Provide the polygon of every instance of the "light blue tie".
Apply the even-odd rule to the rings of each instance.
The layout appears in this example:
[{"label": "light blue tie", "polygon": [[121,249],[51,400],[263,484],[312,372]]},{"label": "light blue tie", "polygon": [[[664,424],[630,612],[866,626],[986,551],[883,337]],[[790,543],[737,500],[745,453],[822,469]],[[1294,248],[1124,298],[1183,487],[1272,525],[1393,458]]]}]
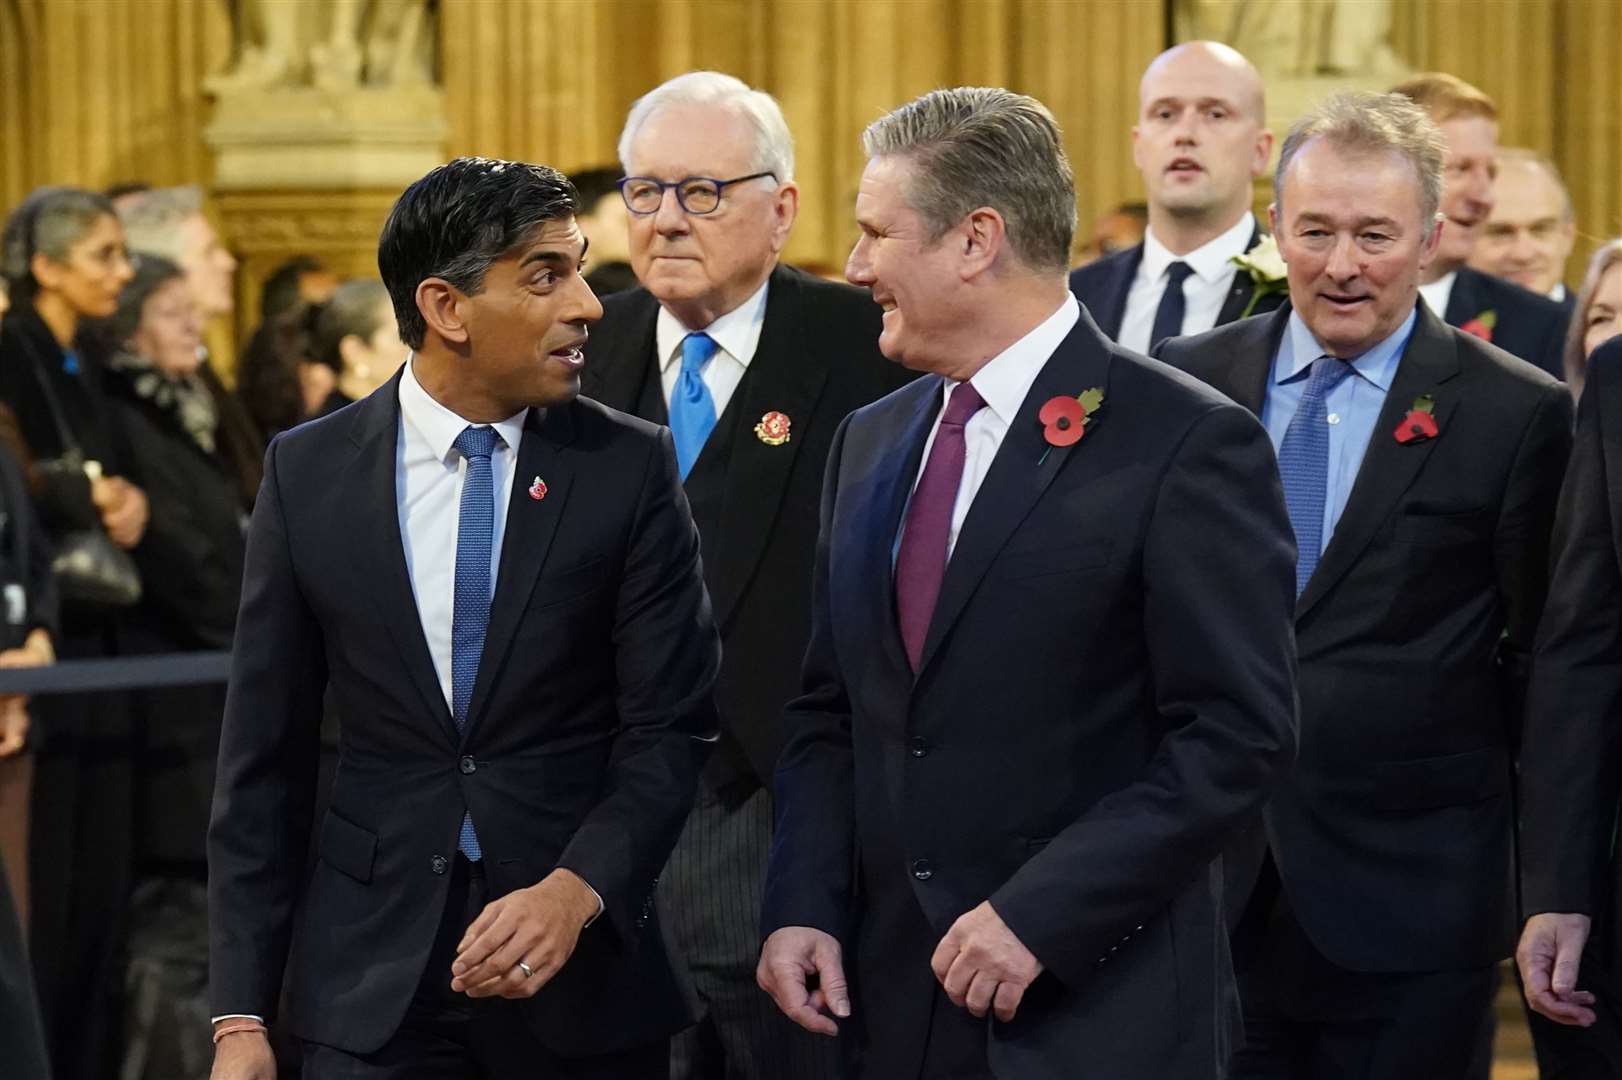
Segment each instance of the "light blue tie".
[{"label": "light blue tie", "polygon": [[[458,730],[464,729],[486,635],[492,594],[491,568],[495,509],[491,457],[500,437],[493,427],[469,425],[455,440],[454,446],[468,462],[461,493],[455,563],[452,639],[452,712]],[[478,861],[483,857],[469,813],[464,815],[457,845],[470,861]]]},{"label": "light blue tie", "polygon": [[1307,384],[1279,448],[1278,459],[1288,513],[1297,540],[1296,591],[1299,598],[1316,567],[1323,545],[1323,528],[1329,461],[1329,435],[1326,398],[1330,391],[1352,371],[1350,363],[1325,354],[1314,361]]},{"label": "light blue tie", "polygon": [[682,340],[682,365],[670,402],[670,426],[675,446],[681,479],[686,479],[716,423],[714,400],[702,377],[703,369],[717,351],[718,344],[705,333],[690,333]]}]

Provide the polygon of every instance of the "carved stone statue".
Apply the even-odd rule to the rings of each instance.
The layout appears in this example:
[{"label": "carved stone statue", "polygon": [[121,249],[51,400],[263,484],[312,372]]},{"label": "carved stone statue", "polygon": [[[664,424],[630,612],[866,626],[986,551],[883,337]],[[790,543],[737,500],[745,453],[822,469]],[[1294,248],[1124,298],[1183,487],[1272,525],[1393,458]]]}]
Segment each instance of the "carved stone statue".
[{"label": "carved stone statue", "polygon": [[236,51],[233,67],[204,81],[205,89],[216,96],[304,85],[335,92],[361,87],[403,87],[432,85],[434,29],[430,0],[329,0],[325,3],[293,3],[286,0],[234,0],[231,4]]},{"label": "carved stone statue", "polygon": [[1225,42],[1246,55],[1266,79],[1329,76],[1399,77],[1409,70],[1391,48],[1392,0],[1176,0],[1174,11],[1178,40],[1209,39]]}]

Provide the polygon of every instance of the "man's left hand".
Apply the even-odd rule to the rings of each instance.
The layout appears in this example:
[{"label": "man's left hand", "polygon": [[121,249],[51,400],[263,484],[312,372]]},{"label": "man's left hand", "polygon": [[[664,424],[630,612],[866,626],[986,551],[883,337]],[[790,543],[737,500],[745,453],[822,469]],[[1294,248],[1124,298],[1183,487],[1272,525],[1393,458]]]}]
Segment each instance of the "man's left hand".
[{"label": "man's left hand", "polygon": [[[599,900],[590,887],[573,872],[559,867],[535,886],[515,891],[488,904],[465,933],[452,966],[451,989],[473,998],[498,997],[521,999],[532,996],[562,969],[576,947],[581,930],[599,911]],[[529,975],[518,965],[521,960],[529,967]]]},{"label": "man's left hand", "polygon": [[1015,936],[987,900],[957,919],[938,945],[931,960],[931,967],[953,1004],[967,1008],[975,1017],[983,1017],[992,1008],[1000,1021],[1012,1021],[1026,990],[1043,970],[1043,965]]}]

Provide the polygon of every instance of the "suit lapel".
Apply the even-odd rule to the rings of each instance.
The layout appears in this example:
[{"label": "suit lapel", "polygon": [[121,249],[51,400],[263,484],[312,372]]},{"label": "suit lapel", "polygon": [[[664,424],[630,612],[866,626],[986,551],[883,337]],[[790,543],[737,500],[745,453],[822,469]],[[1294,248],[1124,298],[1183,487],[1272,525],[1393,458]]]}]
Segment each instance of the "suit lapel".
[{"label": "suit lapel", "polygon": [[[1457,399],[1438,388],[1460,370],[1457,349],[1450,330],[1422,304],[1416,325],[1387,394],[1346,505],[1334,533],[1297,603],[1297,619],[1303,617],[1338,581],[1362,553],[1429,458],[1436,443],[1447,438]],[[1400,421],[1410,411],[1416,398],[1428,392],[1435,398],[1434,414],[1440,432],[1435,438],[1402,444],[1393,437]]]},{"label": "suit lapel", "polygon": [[1101,310],[1091,313],[1097,321],[1098,327],[1112,340],[1118,340],[1131,285],[1143,257],[1144,245],[1140,243],[1130,250],[1130,257],[1123,259],[1120,270],[1109,283],[1107,292],[1100,306]]},{"label": "suit lapel", "polygon": [[[542,411],[532,409],[528,415],[518,454],[503,536],[500,563],[485,639],[463,734],[464,743],[481,719],[493,685],[504,664],[520,619],[528,608],[539,572],[545,561],[570,494],[573,471],[561,450],[574,437],[574,405],[565,405]],[[548,486],[544,498],[536,500],[528,492],[537,476]]]},{"label": "suit lapel", "polygon": [[360,404],[350,433],[358,451],[341,482],[354,492],[353,500],[343,500],[356,508],[365,540],[353,548],[355,581],[375,583],[363,590],[377,607],[409,677],[430,716],[453,743],[460,737],[445,699],[424,634],[405,558],[399,522],[399,504],[396,478],[400,416],[397,375]]},{"label": "suit lapel", "polygon": [[[1254,283],[1249,273],[1240,268],[1236,268],[1233,284],[1217,317],[1215,325],[1220,326],[1237,321],[1248,305],[1254,292]],[[1245,249],[1247,253],[1258,245],[1263,235],[1258,224],[1254,227],[1250,240]]]},{"label": "suit lapel", "polygon": [[[583,394],[621,411],[638,415],[645,385],[656,376],[656,323],[658,305],[651,295],[639,289],[623,306],[619,332],[602,334],[607,339],[600,348],[593,348],[589,339],[586,353],[587,365],[583,380]],[[648,420],[664,423],[667,418],[646,416]]]},{"label": "suit lapel", "polygon": [[1288,324],[1291,309],[1287,304],[1267,318],[1257,318],[1232,332],[1233,340],[1230,353],[1218,359],[1218,366],[1204,375],[1209,384],[1249,410],[1260,419],[1280,342]]},{"label": "suit lapel", "polygon": [[1055,396],[1073,397],[1094,386],[1105,390],[1105,404],[1089,426],[1108,424],[1109,345],[1084,311],[1080,320],[1044,365],[1019,409],[970,507],[951,555],[921,655],[919,674],[924,672],[1002,547],[1074,453],[1085,453],[1086,437],[1069,447],[1049,448],[1037,417],[1042,405]]},{"label": "suit lapel", "polygon": [[[764,322],[757,350],[731,404],[739,411],[725,473],[724,494],[717,532],[715,568],[709,577],[717,625],[725,627],[769,540],[795,459],[804,445],[804,434],[796,438],[795,425],[807,427],[827,377],[827,362],[806,352],[806,323],[799,283],[788,269],[779,267],[771,277]],[[771,446],[753,430],[768,412],[778,412],[790,419],[789,441]]]},{"label": "suit lapel", "polygon": [[1449,326],[1460,326],[1483,313],[1487,302],[1480,294],[1478,281],[1468,268],[1462,268],[1457,271],[1453,287],[1450,291],[1445,313],[1441,313],[1444,320]]}]

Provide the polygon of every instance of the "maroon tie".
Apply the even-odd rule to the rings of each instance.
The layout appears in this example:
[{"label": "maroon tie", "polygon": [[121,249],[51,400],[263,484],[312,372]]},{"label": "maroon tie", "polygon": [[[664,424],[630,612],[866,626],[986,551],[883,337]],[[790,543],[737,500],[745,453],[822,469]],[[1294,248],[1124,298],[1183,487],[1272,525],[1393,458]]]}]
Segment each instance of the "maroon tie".
[{"label": "maroon tie", "polygon": [[952,390],[921,477],[911,499],[895,567],[897,613],[904,647],[912,669],[918,671],[925,639],[936,606],[947,561],[951,522],[965,463],[965,424],[986,402],[969,382],[963,382]]}]

